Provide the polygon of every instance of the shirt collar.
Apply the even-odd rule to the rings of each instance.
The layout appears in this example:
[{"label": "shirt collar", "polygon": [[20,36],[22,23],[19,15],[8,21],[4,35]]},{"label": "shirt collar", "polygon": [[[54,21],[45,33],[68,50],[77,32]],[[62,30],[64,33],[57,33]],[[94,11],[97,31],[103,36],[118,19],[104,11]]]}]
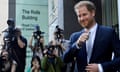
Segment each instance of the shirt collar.
[{"label": "shirt collar", "polygon": [[97,23],[88,31],[92,33],[95,31],[96,31],[98,24]]}]

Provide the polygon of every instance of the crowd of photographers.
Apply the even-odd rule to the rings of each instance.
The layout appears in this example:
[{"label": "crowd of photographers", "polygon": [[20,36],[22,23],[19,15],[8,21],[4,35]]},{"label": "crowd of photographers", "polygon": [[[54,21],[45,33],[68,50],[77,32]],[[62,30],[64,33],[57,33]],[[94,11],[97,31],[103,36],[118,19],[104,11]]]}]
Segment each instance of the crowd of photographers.
[{"label": "crowd of photographers", "polygon": [[[44,45],[44,35],[43,37],[44,32],[41,32],[38,25],[37,27],[36,25],[35,29],[35,33],[34,31],[31,37],[29,42],[29,46],[33,52],[33,57],[31,63],[31,69],[27,72],[31,72],[29,71],[34,72],[69,72],[71,71],[65,71],[65,69],[67,70],[67,66],[63,61],[63,56],[64,52],[68,46],[68,41],[64,39],[63,30],[58,27],[60,26],[56,26],[54,34],[53,33],[54,37],[53,40],[52,40],[47,44],[49,45]],[[32,43],[34,40],[34,44]]]},{"label": "crowd of photographers", "polygon": [[2,51],[0,55],[0,72],[23,72],[25,71],[26,59],[26,49],[28,45],[31,49],[33,53],[33,54],[31,62],[31,65],[27,72],[72,72],[72,63],[70,64],[65,64],[63,61],[63,55],[65,51],[68,47],[69,45],[69,41],[64,39],[63,30],[58,27],[60,26],[56,26],[55,30],[53,35],[54,35],[53,41],[52,39],[48,44],[49,45],[44,45],[44,32],[41,31],[38,25],[35,26],[35,30],[32,34],[31,32],[32,35],[27,44],[27,42],[26,38],[22,36],[21,29],[16,27],[13,19],[9,19],[7,22],[8,26],[8,28],[3,31],[3,46]]}]

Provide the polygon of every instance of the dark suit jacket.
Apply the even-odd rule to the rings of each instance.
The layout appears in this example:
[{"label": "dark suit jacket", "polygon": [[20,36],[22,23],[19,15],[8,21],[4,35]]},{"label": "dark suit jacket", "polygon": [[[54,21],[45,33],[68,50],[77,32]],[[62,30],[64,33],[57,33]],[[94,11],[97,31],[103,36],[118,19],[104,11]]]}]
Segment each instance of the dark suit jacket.
[{"label": "dark suit jacket", "polygon": [[[116,72],[116,70],[120,68],[120,43],[119,38],[116,34],[114,30],[111,28],[98,25],[95,38],[93,47],[92,54],[90,59],[90,63],[94,63],[101,64],[104,71],[105,72]],[[75,56],[76,58],[78,71],[81,72],[85,72],[85,66],[87,66],[87,59],[86,46],[84,42],[81,49],[77,49],[76,44],[76,42],[79,37],[84,31],[83,29],[82,31],[73,33],[70,38],[70,45],[69,50],[67,50],[64,56],[64,62],[66,62],[67,63],[72,61]],[[112,61],[111,57],[112,59],[112,52],[114,52],[114,58]]]}]

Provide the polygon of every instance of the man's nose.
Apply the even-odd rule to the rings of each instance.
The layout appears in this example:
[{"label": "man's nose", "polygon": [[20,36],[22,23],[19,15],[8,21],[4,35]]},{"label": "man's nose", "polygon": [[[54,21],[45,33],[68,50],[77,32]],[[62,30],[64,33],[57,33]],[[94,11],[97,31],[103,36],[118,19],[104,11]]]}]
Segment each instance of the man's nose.
[{"label": "man's nose", "polygon": [[80,21],[83,21],[84,19],[84,17],[80,17]]}]

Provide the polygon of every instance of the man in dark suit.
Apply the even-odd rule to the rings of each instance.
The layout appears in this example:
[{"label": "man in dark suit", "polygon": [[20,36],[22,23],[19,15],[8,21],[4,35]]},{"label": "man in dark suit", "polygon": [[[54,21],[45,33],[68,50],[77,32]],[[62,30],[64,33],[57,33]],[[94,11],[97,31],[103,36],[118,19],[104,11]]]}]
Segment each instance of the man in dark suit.
[{"label": "man in dark suit", "polygon": [[[69,62],[73,61],[74,57],[76,57],[77,67],[78,71],[81,72],[116,72],[120,67],[120,44],[119,37],[118,37],[113,29],[109,27],[99,26],[95,20],[95,10],[96,10],[95,6],[92,2],[88,1],[81,1],[77,3],[74,8],[78,18],[78,21],[80,24],[84,29],[82,31],[73,33],[70,38],[70,46],[68,50],[66,52],[64,56],[64,62],[68,63]],[[114,56],[112,60],[112,57],[112,53],[114,53]]]}]

